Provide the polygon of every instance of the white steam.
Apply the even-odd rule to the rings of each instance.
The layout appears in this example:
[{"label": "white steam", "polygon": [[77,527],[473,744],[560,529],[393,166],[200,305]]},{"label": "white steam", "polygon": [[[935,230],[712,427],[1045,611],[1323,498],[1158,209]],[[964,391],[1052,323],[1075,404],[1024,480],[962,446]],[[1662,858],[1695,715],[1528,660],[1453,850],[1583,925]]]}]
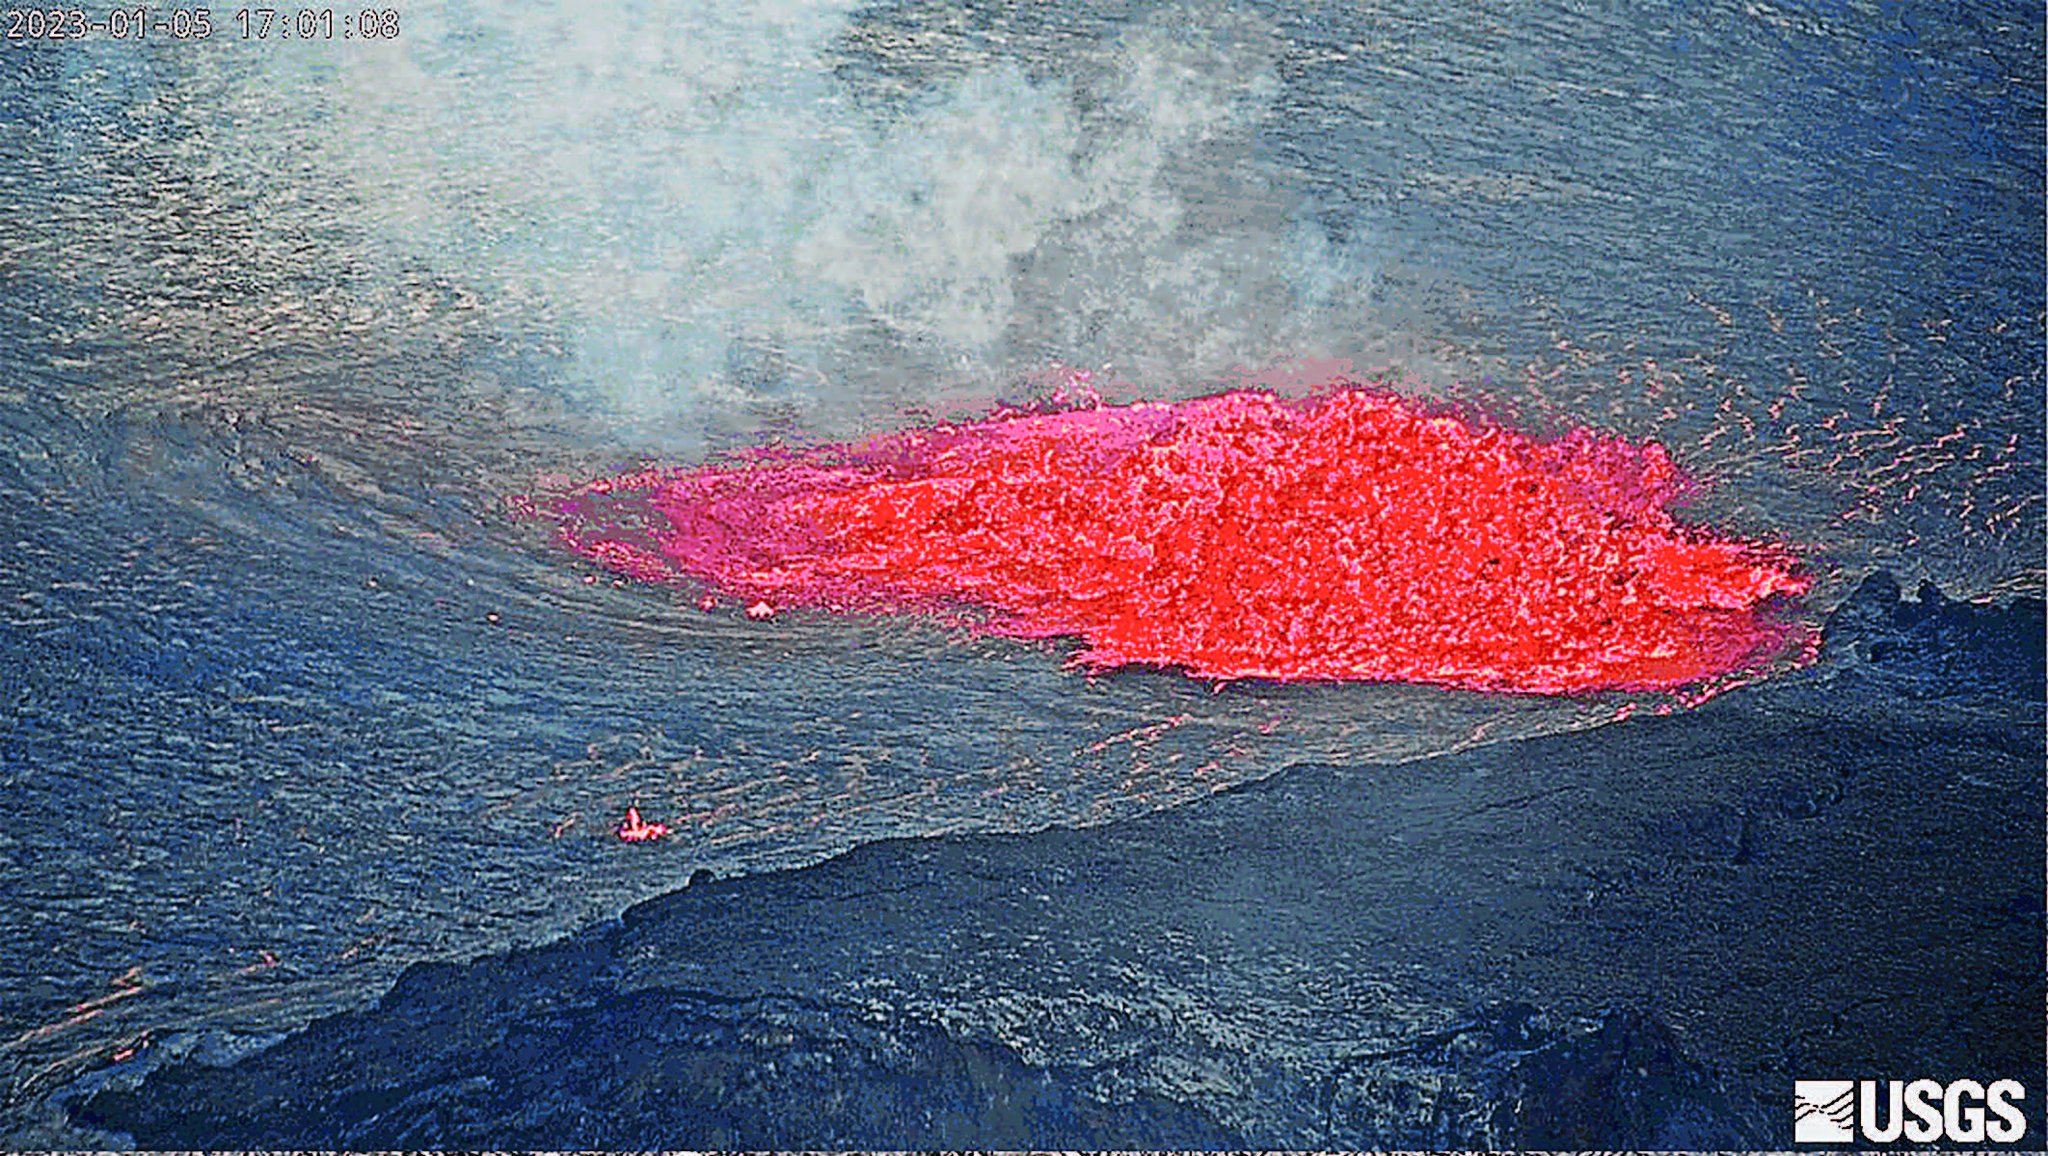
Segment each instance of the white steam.
[{"label": "white steam", "polygon": [[[622,418],[691,431],[759,405],[782,405],[828,428],[857,413],[1008,382],[1054,362],[1105,365],[1160,384],[1297,355],[1310,335],[1354,326],[1369,271],[1358,253],[1333,251],[1282,174],[1258,157],[1256,132],[1279,96],[1276,37],[1251,19],[1194,9],[1134,22],[1110,39],[1066,37],[1058,57],[963,48],[949,68],[882,112],[841,75],[852,3],[719,2],[675,5],[476,3],[407,7],[397,41],[316,54],[278,52],[238,81],[249,140],[290,142],[271,155],[252,147],[248,164],[325,169],[371,221],[377,245],[548,314],[569,350],[577,386]],[[327,101],[317,114],[262,97],[310,86]]]}]

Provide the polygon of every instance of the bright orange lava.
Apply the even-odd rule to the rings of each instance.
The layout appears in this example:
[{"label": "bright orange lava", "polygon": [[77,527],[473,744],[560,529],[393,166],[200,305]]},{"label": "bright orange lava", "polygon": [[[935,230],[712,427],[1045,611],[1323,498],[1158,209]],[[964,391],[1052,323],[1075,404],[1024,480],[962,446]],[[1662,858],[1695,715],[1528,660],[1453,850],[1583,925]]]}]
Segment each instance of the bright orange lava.
[{"label": "bright orange lava", "polygon": [[1676,688],[1756,666],[1784,650],[1795,628],[1773,611],[1809,586],[1783,548],[1725,538],[1677,522],[1668,510],[1686,484],[1662,447],[1577,430],[1550,442],[1439,412],[1383,392],[1347,388],[1302,401],[1240,391],[1186,402],[1012,414],[798,454],[760,452],[742,462],[592,482],[557,508],[564,542],[579,553],[643,580],[693,579],[756,610],[797,605],[892,611],[978,606],[989,614],[981,629],[1021,637],[1076,636],[1085,644],[1075,661],[1095,670],[1136,663],[1177,667],[1202,678],[1403,681],[1517,692]]}]

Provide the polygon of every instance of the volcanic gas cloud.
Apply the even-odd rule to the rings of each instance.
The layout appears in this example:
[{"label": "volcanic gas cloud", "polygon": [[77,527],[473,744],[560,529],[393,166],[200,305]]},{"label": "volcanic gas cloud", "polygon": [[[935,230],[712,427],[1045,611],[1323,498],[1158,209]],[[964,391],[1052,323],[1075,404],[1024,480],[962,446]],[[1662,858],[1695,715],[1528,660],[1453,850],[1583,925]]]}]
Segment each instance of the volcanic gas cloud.
[{"label": "volcanic gas cloud", "polygon": [[1784,649],[1795,627],[1772,610],[1808,588],[1787,551],[1680,524],[1669,510],[1687,484],[1663,448],[1580,430],[1545,441],[1375,390],[1347,387],[1298,401],[1245,390],[1174,404],[1002,412],[982,422],[903,431],[860,443],[802,451],[762,450],[703,467],[645,472],[588,483],[553,506],[564,543],[575,552],[640,580],[689,582],[746,605],[885,612],[978,610],[975,629],[1019,637],[1075,636],[1084,644],[1074,662],[1097,671],[1132,663],[1177,667],[1205,679],[1405,681],[1518,693],[1677,688],[1758,665]]}]

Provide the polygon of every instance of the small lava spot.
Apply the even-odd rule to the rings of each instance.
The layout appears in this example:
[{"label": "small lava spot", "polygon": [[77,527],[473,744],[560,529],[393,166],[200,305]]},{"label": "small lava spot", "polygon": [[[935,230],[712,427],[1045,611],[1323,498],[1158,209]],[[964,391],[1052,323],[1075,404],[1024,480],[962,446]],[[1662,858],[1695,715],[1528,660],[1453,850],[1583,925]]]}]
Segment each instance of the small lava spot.
[{"label": "small lava spot", "polygon": [[624,820],[617,828],[617,835],[623,841],[631,843],[649,842],[661,839],[669,834],[669,826],[663,823],[643,821],[636,807],[629,807]]}]

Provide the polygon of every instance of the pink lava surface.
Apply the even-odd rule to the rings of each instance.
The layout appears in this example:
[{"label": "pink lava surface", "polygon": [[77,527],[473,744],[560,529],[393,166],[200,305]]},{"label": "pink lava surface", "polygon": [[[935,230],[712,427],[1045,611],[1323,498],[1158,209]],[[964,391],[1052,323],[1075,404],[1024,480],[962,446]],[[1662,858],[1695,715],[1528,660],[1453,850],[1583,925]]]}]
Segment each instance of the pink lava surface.
[{"label": "pink lava surface", "polygon": [[863,612],[975,612],[973,629],[1023,638],[1074,636],[1083,644],[1073,661],[1094,671],[1134,664],[1176,667],[1203,679],[1402,681],[1517,693],[1679,689],[1759,667],[1786,650],[1800,629],[1782,611],[1809,587],[1790,551],[1680,523],[1670,510],[1689,485],[1663,448],[1582,430],[1543,440],[1374,389],[1345,386],[1302,400],[1243,390],[1184,402],[1000,412],[985,421],[900,431],[858,443],[796,451],[763,449],[697,468],[651,469],[582,485],[549,508],[567,548],[633,579],[700,586],[706,608],[732,598],[759,618],[795,605]]}]

